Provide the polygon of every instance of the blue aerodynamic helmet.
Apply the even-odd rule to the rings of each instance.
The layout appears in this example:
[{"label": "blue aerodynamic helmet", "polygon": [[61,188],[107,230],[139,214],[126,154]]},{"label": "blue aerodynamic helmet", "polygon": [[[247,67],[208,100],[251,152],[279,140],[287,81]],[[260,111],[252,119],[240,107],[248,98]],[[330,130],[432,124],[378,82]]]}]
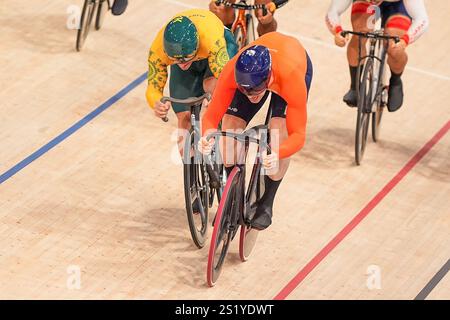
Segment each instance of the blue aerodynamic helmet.
[{"label": "blue aerodynamic helmet", "polygon": [[271,74],[272,60],[271,55],[267,47],[259,45],[254,45],[243,51],[237,60],[235,68],[235,79],[239,90],[247,95],[255,95],[267,89]]}]

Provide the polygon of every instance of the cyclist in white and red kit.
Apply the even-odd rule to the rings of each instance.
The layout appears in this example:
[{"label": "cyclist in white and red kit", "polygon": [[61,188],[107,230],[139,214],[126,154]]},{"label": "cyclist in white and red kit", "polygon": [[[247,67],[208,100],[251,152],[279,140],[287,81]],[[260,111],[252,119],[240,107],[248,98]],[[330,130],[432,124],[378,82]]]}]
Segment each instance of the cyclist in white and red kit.
[{"label": "cyclist in white and red kit", "polygon": [[[373,30],[373,15],[377,12],[381,14],[382,26],[385,30],[386,34],[393,36],[398,36],[401,40],[396,45],[392,40],[389,44],[387,61],[391,71],[391,75],[389,87],[388,110],[392,112],[397,110],[403,105],[403,87],[401,77],[408,60],[408,56],[406,52],[406,48],[420,37],[427,29],[429,25],[429,21],[424,2],[423,0],[348,0],[332,0],[326,19],[327,26],[334,36],[336,45],[343,47],[346,45],[348,39],[341,36],[342,29],[340,20],[340,16],[352,5],[351,20],[354,32],[367,32]],[[347,55],[350,69],[351,81],[351,87],[343,99],[349,106],[357,106],[356,78],[358,69],[358,41],[357,37],[352,37],[348,46]]]}]

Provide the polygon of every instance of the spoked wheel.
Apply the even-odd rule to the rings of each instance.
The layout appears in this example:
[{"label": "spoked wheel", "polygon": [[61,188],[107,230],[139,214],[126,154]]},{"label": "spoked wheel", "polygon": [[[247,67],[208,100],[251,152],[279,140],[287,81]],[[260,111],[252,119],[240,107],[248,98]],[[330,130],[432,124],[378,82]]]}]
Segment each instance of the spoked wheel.
[{"label": "spoked wheel", "polygon": [[372,115],[372,138],[374,142],[378,142],[379,140],[380,133],[380,129],[383,112],[385,105],[385,100],[387,96],[388,92],[388,88],[384,87],[380,96],[377,100],[377,105],[376,110]]},{"label": "spoked wheel", "polygon": [[359,90],[358,107],[356,130],[355,141],[355,160],[357,165],[360,165],[363,157],[367,141],[368,131],[370,122],[372,97],[371,79],[372,67],[372,63],[369,59],[365,66]]},{"label": "spoked wheel", "polygon": [[372,114],[372,139],[375,143],[379,140],[380,132],[380,128],[384,109],[386,106],[388,98],[388,86],[384,85],[385,81],[386,57],[386,50],[385,43],[379,41],[375,50],[375,55],[379,58],[373,60],[373,69],[374,79],[372,82],[373,98],[375,106],[375,110]]},{"label": "spoked wheel", "polygon": [[239,191],[240,169],[236,166],[230,174],[224,189],[223,195],[215,218],[214,229],[212,235],[208,258],[207,273],[207,282],[210,287],[214,286],[221,272],[223,264],[229,248],[230,243],[235,233],[232,229],[231,226],[235,224],[237,228],[237,221],[231,221],[237,217],[236,210],[239,210],[239,202],[237,198],[237,195]]},{"label": "spoked wheel", "polygon": [[81,16],[79,28],[77,34],[77,38],[76,47],[77,51],[81,51],[82,48],[89,32],[95,11],[97,4],[95,0],[85,0]]},{"label": "spoked wheel", "polygon": [[97,31],[98,30],[102,27],[106,13],[109,9],[109,0],[100,0],[98,7],[96,21],[95,27]]},{"label": "spoked wheel", "polygon": [[[208,176],[201,156],[196,159],[192,156],[193,151],[191,146],[194,145],[194,131],[191,129],[190,134],[186,139],[186,145],[184,149],[184,179],[185,201],[187,217],[192,238],[195,244],[198,248],[202,248],[204,245],[206,240],[208,225],[208,213],[209,187]],[[197,152],[195,149],[193,153]]]}]

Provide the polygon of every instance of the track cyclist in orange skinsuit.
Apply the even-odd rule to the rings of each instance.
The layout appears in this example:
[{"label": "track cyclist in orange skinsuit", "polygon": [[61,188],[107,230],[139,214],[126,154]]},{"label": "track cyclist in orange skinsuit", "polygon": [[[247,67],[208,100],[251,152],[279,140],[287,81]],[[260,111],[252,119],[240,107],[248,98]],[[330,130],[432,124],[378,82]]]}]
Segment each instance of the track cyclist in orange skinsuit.
[{"label": "track cyclist in orange skinsuit", "polygon": [[[259,36],[263,35],[267,33],[272,32],[277,30],[277,22],[275,18],[274,19],[274,14],[268,11],[266,15],[263,15],[263,11],[259,8],[255,13],[259,23],[258,24],[257,31]],[[231,29],[235,18],[235,9],[227,7],[223,4],[216,5],[216,1],[211,1],[209,5],[209,9],[221,19],[224,24],[227,28]],[[268,4],[272,2],[271,0],[255,0],[255,4]],[[230,3],[235,3],[240,0],[229,0]]]},{"label": "track cyclist in orange skinsuit", "polygon": [[[203,153],[209,153],[215,141],[206,141],[206,134],[216,130],[218,124],[222,119],[222,130],[243,130],[263,105],[272,92],[270,103],[272,110],[272,117],[269,124],[271,132],[272,154],[263,156],[263,164],[269,175],[265,176],[265,191],[260,201],[254,218],[251,223],[253,228],[260,230],[267,228],[272,223],[272,210],[275,194],[288,168],[289,158],[301,149],[305,142],[307,114],[307,101],[313,73],[312,64],[306,51],[297,39],[277,32],[271,32],[261,37],[243,49],[231,60],[227,64],[220,75],[217,86],[209,106],[202,120],[203,138],[198,142]],[[227,163],[230,157],[226,156],[225,164],[228,175],[232,170],[234,163]],[[278,139],[279,145],[275,145]]]},{"label": "track cyclist in orange skinsuit", "polygon": [[[377,13],[381,14],[382,26],[387,34],[401,38],[400,42],[396,44],[391,40],[388,49],[388,58],[387,62],[391,70],[391,75],[388,96],[388,110],[393,112],[399,109],[403,103],[403,87],[401,77],[408,60],[408,56],[406,52],[407,46],[417,40],[428,28],[429,22],[427,14],[423,0],[332,0],[326,19],[327,26],[334,36],[336,45],[343,47],[347,44],[347,39],[341,36],[342,28],[340,22],[340,16],[344,12],[352,5],[351,22],[352,20],[353,31],[360,32],[365,32],[372,31],[373,27],[373,15]],[[357,94],[356,89],[358,65],[358,37],[352,37],[348,47],[347,54],[349,64],[351,79],[351,88],[343,99],[349,106],[353,107],[357,105]]]}]

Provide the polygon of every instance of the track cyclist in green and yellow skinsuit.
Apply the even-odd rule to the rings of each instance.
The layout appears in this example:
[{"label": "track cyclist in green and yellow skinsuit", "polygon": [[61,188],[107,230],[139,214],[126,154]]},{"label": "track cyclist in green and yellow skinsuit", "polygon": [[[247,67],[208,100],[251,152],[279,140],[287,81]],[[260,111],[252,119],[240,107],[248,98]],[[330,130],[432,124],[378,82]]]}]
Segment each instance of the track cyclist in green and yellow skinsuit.
[{"label": "track cyclist in green and yellow skinsuit", "polygon": [[162,119],[166,117],[171,106],[178,117],[178,144],[181,155],[185,135],[190,128],[190,110],[184,106],[168,102],[164,104],[160,102],[163,95],[163,90],[168,78],[168,69],[170,65],[170,78],[169,82],[170,96],[174,98],[182,99],[201,96],[206,92],[213,93],[219,76],[226,63],[236,54],[238,49],[231,31],[224,26],[220,19],[208,10],[198,9],[192,9],[180,13],[159,31],[150,49],[148,60],[149,67],[148,76],[148,85],[146,96],[149,106],[153,108],[155,116]]}]

